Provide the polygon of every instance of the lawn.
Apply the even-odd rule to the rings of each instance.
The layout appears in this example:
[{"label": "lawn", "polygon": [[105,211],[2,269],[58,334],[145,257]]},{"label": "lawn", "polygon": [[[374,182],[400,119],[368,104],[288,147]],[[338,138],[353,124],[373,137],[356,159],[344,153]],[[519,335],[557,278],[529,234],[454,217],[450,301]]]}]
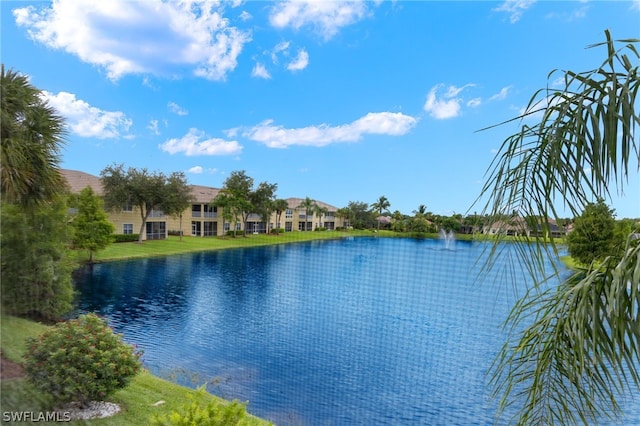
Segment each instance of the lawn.
[{"label": "lawn", "polygon": [[[192,252],[250,247],[280,244],[295,243],[318,240],[343,238],[353,236],[373,236],[377,234],[372,231],[351,230],[347,232],[339,231],[305,232],[291,232],[274,235],[262,234],[232,237],[183,237],[171,236],[163,240],[151,240],[141,242],[113,243],[103,250],[97,252],[94,256],[94,261],[99,262],[117,260],[170,255]],[[77,252],[75,260],[81,264],[89,259],[88,252]],[[380,235],[391,235],[396,233],[388,231],[381,231]]]},{"label": "lawn", "polygon": [[[193,390],[158,378],[145,371],[134,378],[128,387],[115,393],[109,400],[119,404],[123,411],[111,418],[71,422],[72,425],[91,424],[108,426],[137,425],[148,424],[153,414],[163,415],[179,409],[183,406],[191,403],[193,398],[204,406],[212,400],[219,404],[227,404],[224,400],[209,394],[199,394]],[[30,412],[35,414],[51,410],[52,401],[32,387],[24,378],[4,379],[0,383],[0,401],[3,412]],[[3,356],[19,363],[26,348],[25,338],[36,336],[45,330],[47,326],[35,322],[8,316],[1,316],[0,344]],[[251,416],[244,425],[266,425],[270,423]],[[158,401],[166,401],[162,404],[155,405]],[[44,424],[41,421],[32,424]],[[15,424],[30,424],[32,423],[11,423]]]}]

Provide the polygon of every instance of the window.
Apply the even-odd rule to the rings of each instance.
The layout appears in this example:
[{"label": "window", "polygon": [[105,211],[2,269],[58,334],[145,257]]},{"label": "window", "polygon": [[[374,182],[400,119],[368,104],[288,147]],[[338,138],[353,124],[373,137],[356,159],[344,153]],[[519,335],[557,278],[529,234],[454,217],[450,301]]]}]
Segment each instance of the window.
[{"label": "window", "polygon": [[146,229],[147,233],[146,238],[148,240],[162,239],[166,238],[166,222],[146,222]]},{"label": "window", "polygon": [[132,212],[133,210],[133,204],[129,200],[125,202],[122,208],[123,211],[126,212]]},{"label": "window", "polygon": [[287,209],[285,213],[285,218],[288,219],[292,219],[293,217],[293,210],[291,209]]},{"label": "window", "polygon": [[192,207],[192,217],[201,217],[201,207],[203,207],[199,204],[193,204]]},{"label": "window", "polygon": [[129,224],[125,223],[124,225],[123,223],[123,234],[133,234],[133,224]]},{"label": "window", "polygon": [[215,206],[211,206],[207,204],[206,204],[202,207],[204,207],[204,217],[213,218],[217,217],[217,207]]},{"label": "window", "polygon": [[206,236],[213,236],[217,235],[217,222],[206,221],[208,222],[204,222],[204,231],[203,235]]},{"label": "window", "polygon": [[161,210],[151,209],[151,210],[148,217],[164,217],[164,212]]}]

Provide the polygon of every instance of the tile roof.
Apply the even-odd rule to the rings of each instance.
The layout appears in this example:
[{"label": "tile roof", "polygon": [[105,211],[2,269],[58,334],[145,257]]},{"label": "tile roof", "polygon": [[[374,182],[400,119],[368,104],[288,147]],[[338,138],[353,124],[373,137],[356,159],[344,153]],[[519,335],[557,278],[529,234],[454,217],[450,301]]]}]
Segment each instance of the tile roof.
[{"label": "tile roof", "polygon": [[[80,171],[64,169],[60,169],[60,172],[66,180],[72,192],[77,193],[89,185],[97,195],[103,195],[104,193],[100,177],[96,176]],[[196,203],[209,203],[217,196],[220,190],[219,188],[197,185],[189,185],[192,194]],[[289,208],[294,209],[298,208],[304,200],[303,198],[286,198]],[[313,201],[330,212],[334,212],[338,210],[335,206],[316,200]]]},{"label": "tile roof", "polygon": [[[293,198],[288,198],[286,199],[290,208],[295,209],[301,206],[301,205],[305,199],[292,197]],[[313,200],[314,202],[315,203],[329,211],[334,212],[338,210],[337,207],[331,205],[317,200]]]},{"label": "tile roof", "polygon": [[84,172],[65,169],[60,169],[60,172],[67,182],[71,192],[78,193],[88,186],[90,186],[96,194],[103,195],[103,189],[101,181],[99,177]]}]

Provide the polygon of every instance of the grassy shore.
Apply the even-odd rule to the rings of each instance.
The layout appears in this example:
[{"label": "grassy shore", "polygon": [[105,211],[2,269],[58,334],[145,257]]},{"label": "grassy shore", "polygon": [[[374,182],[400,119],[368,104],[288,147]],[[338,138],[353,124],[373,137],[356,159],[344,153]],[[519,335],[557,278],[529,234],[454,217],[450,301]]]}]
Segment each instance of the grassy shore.
[{"label": "grassy shore", "polygon": [[[262,234],[232,237],[183,237],[171,236],[166,239],[145,241],[141,243],[133,242],[112,244],[105,249],[94,254],[94,262],[100,262],[158,256],[162,256],[193,252],[240,248],[304,242],[318,240],[337,239],[355,236],[370,236],[381,235],[392,236],[396,234],[390,231],[382,231],[378,234],[372,231],[351,230],[347,232],[339,231],[307,232],[290,232],[277,235]],[[87,252],[76,252],[75,256],[78,263],[87,262],[89,257]]]},{"label": "grassy shore", "polygon": [[[210,401],[222,405],[228,402],[209,394],[199,394],[194,390],[157,378],[145,370],[134,378],[128,387],[115,393],[109,400],[120,405],[123,410],[113,417],[88,421],[73,421],[71,425],[90,424],[105,426],[144,425],[149,423],[153,414],[163,415],[179,409],[195,400],[204,406]],[[3,412],[25,412],[37,413],[50,411],[53,403],[49,398],[36,390],[23,378],[4,379],[0,383],[0,401]],[[25,338],[35,337],[44,331],[47,326],[28,320],[7,316],[1,316],[0,346],[4,357],[15,362],[21,362],[26,349]],[[269,423],[255,417],[251,417],[243,424],[251,426],[269,425]],[[159,401],[166,401],[161,404],[155,404]],[[11,423],[17,425],[30,423]],[[43,424],[42,421],[32,424]]]}]

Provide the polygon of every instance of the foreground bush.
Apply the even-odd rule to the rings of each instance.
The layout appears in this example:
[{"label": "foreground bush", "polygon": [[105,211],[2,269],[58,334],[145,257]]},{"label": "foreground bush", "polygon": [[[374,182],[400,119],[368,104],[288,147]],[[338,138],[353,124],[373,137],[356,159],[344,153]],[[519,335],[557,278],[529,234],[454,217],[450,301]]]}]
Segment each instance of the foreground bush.
[{"label": "foreground bush", "polygon": [[27,339],[27,350],[25,368],[28,380],[38,389],[52,396],[61,403],[74,401],[84,405],[91,401],[104,399],[116,391],[126,386],[141,368],[140,358],[141,353],[122,341],[121,335],[115,334],[105,321],[94,314],[81,315],[78,319],[59,323],[35,339]]},{"label": "foreground bush", "polygon": [[[154,415],[151,420],[151,424],[155,426],[189,426],[193,425],[204,426],[232,426],[244,424],[243,420],[247,420],[246,403],[241,403],[235,400],[227,405],[221,405],[213,400],[203,407],[193,398],[191,404],[182,407],[181,412],[175,411],[168,415]],[[201,395],[205,393],[204,387],[198,388],[198,394]]]}]

